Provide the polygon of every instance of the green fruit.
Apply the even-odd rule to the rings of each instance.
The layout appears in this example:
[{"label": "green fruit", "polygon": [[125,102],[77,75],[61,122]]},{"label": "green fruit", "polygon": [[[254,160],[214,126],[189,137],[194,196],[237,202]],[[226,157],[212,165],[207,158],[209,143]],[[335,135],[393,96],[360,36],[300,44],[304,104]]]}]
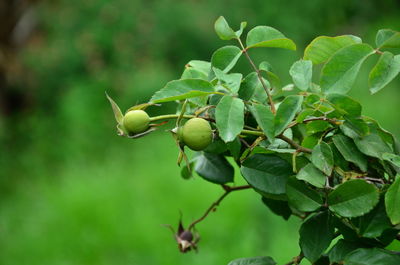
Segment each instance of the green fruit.
[{"label": "green fruit", "polygon": [[150,117],[149,116],[145,111],[141,110],[132,110],[125,114],[125,115],[122,122],[124,127],[127,131],[127,132],[131,134],[135,134],[143,132],[147,130],[149,126],[150,121]]},{"label": "green fruit", "polygon": [[212,141],[213,136],[211,127],[208,121],[201,118],[192,118],[186,122],[182,129],[178,134],[184,143],[191,149],[195,151],[200,151],[205,149]]}]

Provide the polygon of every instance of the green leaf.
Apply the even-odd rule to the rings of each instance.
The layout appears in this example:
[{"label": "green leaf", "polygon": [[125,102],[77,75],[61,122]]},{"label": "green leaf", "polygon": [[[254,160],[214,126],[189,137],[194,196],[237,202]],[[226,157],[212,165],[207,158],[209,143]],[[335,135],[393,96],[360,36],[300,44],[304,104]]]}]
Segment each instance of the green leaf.
[{"label": "green leaf", "polygon": [[315,166],[317,168],[323,172],[327,175],[331,175],[334,163],[332,150],[330,148],[328,144],[324,142],[319,143],[321,144],[316,145],[313,149],[311,157],[311,161]]},{"label": "green leaf", "polygon": [[331,265],[329,261],[329,257],[328,256],[324,254],[325,255],[323,255],[316,261],[315,262],[313,265]]},{"label": "green leaf", "polygon": [[356,243],[347,241],[343,239],[340,239],[331,249],[328,254],[330,262],[333,263],[339,263],[343,261],[347,254],[353,251],[359,247]]},{"label": "green leaf", "polygon": [[397,155],[390,153],[383,153],[382,155],[382,159],[390,162],[397,167],[400,167],[400,156],[398,155]]},{"label": "green leaf", "polygon": [[396,265],[400,264],[400,256],[385,250],[376,248],[360,248],[351,252],[346,256],[344,260],[344,264],[349,265]]},{"label": "green leaf", "polygon": [[264,197],[262,197],[262,202],[275,214],[282,217],[284,220],[288,220],[290,217],[292,213],[292,211],[290,207],[289,206],[287,201],[277,200],[272,199]]},{"label": "green leaf", "polygon": [[384,231],[391,228],[391,224],[385,210],[385,204],[383,198],[383,196],[377,205],[371,212],[352,221],[352,222],[356,224],[359,229],[359,234],[364,237],[369,238],[375,238],[381,236]]},{"label": "green leaf", "polygon": [[199,79],[208,80],[208,76],[211,69],[211,63],[206,61],[194,60],[192,60],[185,65],[185,69],[181,77],[181,79]]},{"label": "green leaf", "polygon": [[290,83],[286,85],[281,88],[282,93],[283,92],[286,92],[293,91],[295,87],[295,85],[291,83]]},{"label": "green leaf", "polygon": [[362,119],[364,118],[355,118],[348,116],[344,116],[345,120],[343,124],[341,125],[340,126],[341,131],[347,136],[353,139],[358,139],[367,135],[370,133],[370,128],[369,128],[367,123]]},{"label": "green leaf", "polygon": [[349,240],[347,241],[355,242],[359,240],[360,236],[356,233],[354,225],[351,225],[347,219],[343,218],[333,215],[333,223],[335,227],[342,236],[343,236],[344,240]]},{"label": "green leaf", "polygon": [[181,177],[184,179],[189,179],[193,177],[193,172],[194,162],[191,162],[188,167],[187,164],[183,165],[182,169],[181,170]]},{"label": "green leaf", "polygon": [[232,166],[226,159],[224,156],[210,153],[203,152],[200,156],[196,157],[196,161],[194,169],[197,173],[199,175],[206,180],[218,184],[225,184],[229,182],[233,182],[234,176],[234,170]]},{"label": "green leaf", "polygon": [[204,152],[217,154],[221,154],[227,151],[227,145],[218,137],[216,137],[209,146],[208,145],[206,149],[204,149]]},{"label": "green leaf", "polygon": [[271,27],[267,26],[257,26],[248,32],[246,40],[247,49],[258,47],[264,47],[281,48],[293,50],[296,50],[296,46],[294,42],[286,37],[279,31]]},{"label": "green leaf", "polygon": [[243,176],[249,184],[257,190],[265,194],[284,194],[286,191],[286,184],[288,177],[292,175],[292,166],[285,160],[276,155],[264,154],[255,154],[246,159],[242,164],[241,168],[241,172]]},{"label": "green leaf", "polygon": [[389,29],[382,29],[377,32],[376,39],[376,44],[378,49],[385,48],[400,48],[400,32]]},{"label": "green leaf", "polygon": [[214,28],[216,32],[220,39],[225,40],[230,40],[238,37],[236,35],[235,33],[231,27],[229,25],[223,16],[220,16],[216,21],[214,25]]},{"label": "green leaf", "polygon": [[317,94],[312,93],[308,93],[308,94],[305,98],[305,103],[308,105],[320,105],[321,103],[321,96]]},{"label": "green leaf", "polygon": [[378,122],[373,119],[369,117],[364,117],[365,120],[371,128],[370,129],[372,132],[379,135],[385,143],[389,145],[391,149],[393,149],[395,154],[400,155],[400,143],[399,143],[394,135],[386,130],[380,126]]},{"label": "green leaf", "polygon": [[242,258],[231,261],[228,265],[276,265],[277,263],[270,257],[253,257],[251,258]]},{"label": "green leaf", "polygon": [[234,73],[228,74],[223,73],[222,71],[217,68],[213,68],[213,70],[218,80],[219,80],[224,83],[227,88],[235,95],[238,93],[241,84],[242,76],[243,78],[242,74],[238,73]]},{"label": "green leaf", "polygon": [[191,67],[185,67],[185,69],[182,74],[180,79],[197,79],[208,80],[208,74],[204,74],[204,72],[197,70]]},{"label": "green leaf", "polygon": [[295,208],[300,211],[307,212],[315,211],[321,206],[323,202],[322,198],[317,191],[309,188],[304,182],[300,181],[295,178],[290,178],[287,182],[286,189],[289,204]]},{"label": "green leaf", "polygon": [[[395,226],[397,227],[393,227],[384,231],[381,236],[375,239],[374,240],[380,241],[378,242],[382,244],[378,244],[381,246],[387,246],[386,250],[387,249],[389,249],[389,245],[394,241],[399,233],[399,228],[400,226]],[[397,250],[400,250],[400,245],[398,245],[397,248],[391,249],[398,252],[395,253],[398,255],[400,255],[400,252]],[[393,247],[395,246],[394,244]]]},{"label": "green leaf", "polygon": [[377,189],[374,185],[370,184],[363,180],[359,179],[350,180],[336,187],[328,196],[328,201],[329,209],[333,211],[339,215],[343,217],[356,217],[361,216],[367,213],[372,210],[379,200],[379,194]]},{"label": "green leaf", "polygon": [[259,68],[260,71],[265,72],[266,76],[267,79],[274,89],[275,88],[280,88],[281,86],[281,82],[279,77],[272,71],[272,67],[271,66],[267,61],[264,61],[260,63]]},{"label": "green leaf", "polygon": [[330,244],[333,238],[334,228],[331,223],[330,217],[328,211],[324,211],[326,212],[321,212],[313,216],[308,219],[302,224],[299,232],[300,234],[300,239],[299,243],[303,253],[306,258],[313,264],[322,254],[327,248]]},{"label": "green leaf", "polygon": [[306,128],[307,134],[314,134],[320,132],[322,132],[332,127],[329,122],[321,120],[316,120],[314,121],[309,122],[306,124]]},{"label": "green leaf", "polygon": [[192,68],[200,71],[208,75],[211,69],[211,63],[207,61],[195,60],[190,60],[186,65],[186,67]]},{"label": "green leaf", "polygon": [[308,90],[311,86],[312,76],[312,62],[309,60],[299,60],[294,63],[291,67],[289,71],[294,83],[299,89],[304,91]]},{"label": "green leaf", "polygon": [[306,108],[308,109],[303,109],[298,115],[296,119],[297,124],[298,123],[302,123],[307,117],[312,116],[315,112],[315,110],[314,109]]},{"label": "green leaf", "polygon": [[[267,104],[267,96],[263,87],[260,81],[256,72],[252,72],[246,76],[243,80],[242,82],[238,93],[240,98],[244,100],[251,100],[259,103],[266,104]],[[269,82],[263,78],[264,81],[267,86],[267,88],[270,88]]]},{"label": "green leaf", "polygon": [[311,60],[314,64],[318,64],[326,62],[330,57],[340,49],[347,46],[358,43],[361,43],[361,40],[354,38],[354,36],[343,35],[343,36],[330,37],[326,36],[321,36],[314,39],[306,48],[304,52],[303,60]]},{"label": "green leaf", "polygon": [[400,55],[395,56],[389,52],[384,52],[380,57],[378,61],[374,67],[371,71],[369,75],[369,82],[370,92],[373,94],[379,91],[395,78],[399,74],[400,70]]},{"label": "green leaf", "polygon": [[230,142],[234,140],[237,135],[239,135],[244,126],[244,104],[242,100],[238,98],[236,98],[229,96],[224,96],[217,105],[215,113],[216,120],[216,124],[220,138],[226,142]]},{"label": "green leaf", "polygon": [[354,82],[362,64],[370,55],[374,53],[372,47],[366,44],[352,44],[354,45],[347,46],[337,51],[324,66],[321,71],[321,77],[320,81],[321,89],[327,93],[337,93],[344,94],[348,92],[351,88]]},{"label": "green leaf", "polygon": [[275,136],[276,136],[282,133],[293,119],[298,111],[299,111],[303,100],[303,96],[294,95],[290,95],[285,98],[280,104],[276,114],[274,122],[275,132]]},{"label": "green leaf", "polygon": [[[253,72],[249,74],[242,80],[241,86],[239,90],[239,97],[243,99],[244,100],[250,100],[253,96],[257,88],[261,87],[261,84],[259,80],[256,72]],[[266,95],[265,98],[266,100]]]},{"label": "green leaf", "polygon": [[242,34],[244,29],[246,28],[247,24],[247,22],[241,22],[240,27],[240,29],[239,30],[235,32],[236,37],[239,38],[240,38]]},{"label": "green leaf", "polygon": [[361,104],[352,98],[346,95],[334,93],[327,95],[327,100],[331,103],[332,103],[334,107],[339,113],[343,115],[347,115],[351,116],[358,117],[361,115],[362,108]]},{"label": "green leaf", "polygon": [[343,135],[336,135],[333,137],[333,141],[336,147],[346,160],[347,161],[351,162],[358,166],[363,172],[367,172],[367,160],[365,156],[360,152],[354,143],[350,138]]},{"label": "green leaf", "polygon": [[307,182],[316,187],[321,188],[325,187],[326,180],[326,176],[318,169],[311,163],[309,163],[304,167],[300,170],[296,177],[297,179],[306,181]]},{"label": "green leaf", "polygon": [[274,138],[274,116],[270,109],[270,107],[265,105],[259,104],[252,104],[254,105],[250,107],[250,110],[257,122],[260,127],[270,142],[273,142]]},{"label": "green leaf", "polygon": [[[276,152],[285,152],[285,150],[289,150],[289,153],[294,154],[292,153],[296,150],[291,149],[290,151],[290,145],[286,142],[281,139],[277,138],[276,138],[268,145],[268,149],[273,150]],[[287,137],[288,138],[292,139],[293,138],[293,134],[291,129],[290,128],[286,130],[285,130],[283,134],[282,135]]]},{"label": "green leaf", "polygon": [[236,137],[234,141],[230,142],[229,141],[226,145],[232,156],[235,160],[239,159],[241,154],[241,142],[239,138],[240,137]]},{"label": "green leaf", "polygon": [[214,52],[211,58],[211,63],[212,67],[215,67],[221,70],[225,73],[229,72],[235,65],[241,56],[242,55],[242,51],[236,46],[231,46],[225,46],[221,48],[220,48]]},{"label": "green leaf", "polygon": [[369,156],[375,157],[381,159],[382,159],[383,152],[384,153],[391,153],[392,151],[389,146],[385,143],[379,135],[375,134],[371,134],[367,135],[362,138],[358,138],[354,139],[354,141],[358,149],[363,153]]},{"label": "green leaf", "polygon": [[105,93],[107,98],[108,99],[110,103],[116,120],[118,124],[122,124],[123,116],[123,115],[119,107],[114,101],[111,97],[109,97],[107,93]]},{"label": "green leaf", "polygon": [[320,139],[320,135],[316,134],[312,135],[309,135],[304,138],[301,144],[303,147],[312,149],[313,148],[317,145]]},{"label": "green leaf", "polygon": [[387,214],[393,225],[396,225],[400,223],[400,175],[397,175],[396,178],[395,182],[391,185],[385,195],[385,202],[386,210]]},{"label": "green leaf", "polygon": [[152,103],[143,103],[141,104],[135,105],[126,110],[125,113],[127,113],[132,110],[144,110],[148,107],[156,104]]},{"label": "green leaf", "polygon": [[182,79],[180,80],[176,80],[168,82],[164,88],[155,93],[151,99],[151,103],[160,103],[178,100],[190,99],[196,97],[205,96],[216,93],[214,89],[212,84],[204,80],[198,79]]},{"label": "green leaf", "polygon": [[334,159],[334,163],[335,167],[339,167],[341,169],[345,171],[350,171],[349,164],[349,162],[345,160],[345,159],[334,144],[332,141],[330,144],[329,144],[333,154]]}]

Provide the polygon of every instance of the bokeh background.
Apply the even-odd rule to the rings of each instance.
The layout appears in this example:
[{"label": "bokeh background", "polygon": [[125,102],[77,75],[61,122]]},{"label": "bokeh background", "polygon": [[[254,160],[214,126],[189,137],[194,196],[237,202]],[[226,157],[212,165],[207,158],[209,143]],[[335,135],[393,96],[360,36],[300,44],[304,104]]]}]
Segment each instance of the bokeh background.
[{"label": "bokeh background", "polygon": [[[181,179],[176,164],[177,149],[169,133],[160,130],[144,138],[133,140],[117,137],[112,112],[103,92],[108,92],[124,110],[133,105],[144,102],[168,81],[179,78],[185,64],[192,59],[209,60],[213,51],[227,43],[218,39],[213,29],[213,23],[219,15],[224,15],[235,29],[242,20],[248,21],[248,28],[263,24],[275,27],[298,44],[298,52],[261,49],[252,54],[256,61],[268,60],[286,84],[290,82],[288,67],[302,55],[303,48],[318,35],[354,34],[373,44],[376,31],[381,28],[400,29],[400,2],[396,0],[358,1],[339,0],[309,1],[258,0],[254,1],[138,0],[0,0],[0,264],[15,265],[168,264],[199,264],[222,265],[237,257],[271,255],[282,265],[299,253],[297,230],[300,222],[294,218],[287,221],[272,215],[252,191],[235,192],[224,201],[219,209],[197,227],[202,236],[199,253],[180,254],[170,232],[160,224],[176,224],[182,210],[185,224],[198,217],[222,192],[220,188],[197,178],[187,181]],[[400,136],[399,118],[400,78],[374,96],[369,95],[366,75],[377,58],[369,58],[351,94],[364,105],[364,114],[379,120],[383,127]],[[237,70],[251,72],[245,60],[239,62]],[[152,108],[152,115],[160,113],[160,109]],[[237,184],[243,182],[237,173]]]}]

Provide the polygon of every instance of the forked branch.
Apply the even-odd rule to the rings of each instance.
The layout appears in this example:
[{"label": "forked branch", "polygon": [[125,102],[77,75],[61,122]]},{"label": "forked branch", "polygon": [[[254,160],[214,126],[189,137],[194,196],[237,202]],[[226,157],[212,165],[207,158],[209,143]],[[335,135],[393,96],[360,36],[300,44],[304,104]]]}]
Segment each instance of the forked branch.
[{"label": "forked branch", "polygon": [[222,187],[225,191],[219,198],[217,201],[213,202],[210,206],[200,218],[192,222],[188,227],[188,229],[189,231],[194,228],[195,225],[202,221],[207,217],[209,213],[216,209],[216,208],[228,194],[234,191],[244,190],[246,189],[250,189],[251,187],[250,185],[246,185],[233,187],[226,185],[223,184]]}]

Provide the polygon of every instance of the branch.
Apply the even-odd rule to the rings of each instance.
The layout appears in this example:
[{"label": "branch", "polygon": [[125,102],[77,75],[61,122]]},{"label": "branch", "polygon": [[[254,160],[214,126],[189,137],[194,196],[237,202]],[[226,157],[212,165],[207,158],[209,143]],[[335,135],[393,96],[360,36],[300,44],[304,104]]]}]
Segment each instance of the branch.
[{"label": "branch", "polygon": [[[189,119],[194,118],[199,116],[197,115],[189,115],[171,114],[165,114],[167,115],[162,115],[151,117],[150,118],[150,122],[158,121],[159,120],[176,119],[180,118]],[[211,122],[215,122],[215,120],[211,118],[202,116],[200,118],[207,120]]]},{"label": "branch", "polygon": [[279,135],[275,138],[278,138],[288,143],[297,150],[304,153],[312,153],[312,150],[304,147],[300,145],[291,139],[287,137],[282,134],[280,135]]},{"label": "branch", "polygon": [[286,265],[296,265],[300,264],[300,263],[304,257],[304,256],[303,252],[300,252],[300,254],[292,259],[293,260],[285,264]]},{"label": "branch", "polygon": [[264,136],[264,133],[262,131],[258,131],[257,129],[257,131],[249,130],[243,129],[245,130],[242,130],[240,134],[244,134],[258,136]]},{"label": "branch", "polygon": [[194,221],[188,226],[188,230],[190,231],[196,224],[202,221],[207,217],[209,213],[215,210],[216,208],[222,201],[230,192],[248,189],[252,188],[251,187],[250,185],[246,185],[233,187],[226,185],[223,184],[221,185],[225,192],[217,201],[213,202],[210,206],[200,218]]},{"label": "branch", "polygon": [[244,53],[246,57],[256,73],[268,97],[268,98],[270,105],[271,111],[274,115],[276,112],[275,106],[271,95],[271,94],[263,79],[260,71],[254,63],[252,59],[250,57],[240,38],[237,38],[238,41],[242,49],[242,53]]},{"label": "branch", "polygon": [[364,179],[364,180],[377,183],[384,184],[385,184],[385,183],[384,179],[381,179],[369,177],[364,176],[360,176],[356,178],[358,178]]},{"label": "branch", "polygon": [[338,125],[342,124],[342,121],[339,120],[334,118],[333,119],[325,117],[314,117],[312,118],[311,118],[303,120],[304,124],[305,123],[318,120],[325,121],[326,121],[332,124],[333,125]]},{"label": "branch", "polygon": [[[281,134],[275,137],[278,138],[288,143],[293,147],[300,152],[307,153],[312,153],[312,150],[307,148],[303,147],[291,139]],[[178,118],[179,115],[175,114],[170,114],[166,115],[162,115],[150,118],[151,121],[153,121],[165,119],[171,119]],[[263,132],[258,130],[249,130],[245,129],[241,131],[241,134],[253,135],[256,136],[265,136]],[[195,117],[197,117],[193,115],[183,115],[182,118],[186,118],[189,119]],[[209,118],[203,117],[201,118],[214,122],[214,120]]]},{"label": "branch", "polygon": [[180,117],[183,118],[188,119],[196,117],[195,115],[188,115],[172,114],[166,114],[168,115],[163,115],[152,117],[150,118],[150,122],[166,119],[176,119]]},{"label": "branch", "polygon": [[[322,121],[326,121],[335,126],[342,124],[342,121],[339,120],[334,118],[333,119],[325,117],[315,117],[307,119],[306,119],[301,122],[302,123],[307,123],[313,121],[321,120]],[[291,122],[287,128],[289,128],[293,127],[298,124],[296,121]]]}]

